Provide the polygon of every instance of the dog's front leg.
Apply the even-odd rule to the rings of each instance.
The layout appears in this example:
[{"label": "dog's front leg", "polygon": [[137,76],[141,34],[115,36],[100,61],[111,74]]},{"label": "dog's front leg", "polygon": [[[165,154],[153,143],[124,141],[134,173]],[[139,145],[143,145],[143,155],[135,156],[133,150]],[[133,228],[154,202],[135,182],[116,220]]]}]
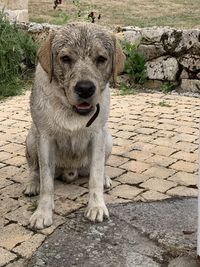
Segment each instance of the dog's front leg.
[{"label": "dog's front leg", "polygon": [[37,150],[39,158],[40,176],[40,195],[38,207],[30,219],[30,227],[38,229],[42,229],[51,225],[52,223],[52,218],[54,206],[54,183],[55,161],[55,144],[53,140],[49,136],[45,135],[40,135],[39,137]]},{"label": "dog's front leg", "polygon": [[105,157],[105,133],[103,130],[94,136],[94,137],[92,141],[92,156],[90,173],[89,186],[89,199],[88,206],[86,210],[86,216],[89,220],[94,221],[102,222],[104,217],[109,217],[109,214],[107,208],[105,204],[103,193],[104,183],[104,179]]}]

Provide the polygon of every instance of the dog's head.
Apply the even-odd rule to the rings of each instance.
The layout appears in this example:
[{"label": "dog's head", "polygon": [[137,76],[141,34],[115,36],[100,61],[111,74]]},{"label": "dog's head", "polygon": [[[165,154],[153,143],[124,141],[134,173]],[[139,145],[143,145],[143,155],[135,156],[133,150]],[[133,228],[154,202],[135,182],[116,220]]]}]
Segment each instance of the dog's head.
[{"label": "dog's head", "polygon": [[82,115],[86,115],[90,113],[99,102],[101,94],[111,78],[115,79],[117,74],[121,72],[123,68],[125,57],[119,44],[113,34],[109,33],[103,28],[94,24],[82,23],[72,23],[56,31],[51,32],[39,51],[38,56],[39,63],[48,75],[50,83],[53,79],[57,84],[57,90],[61,90],[67,99],[68,102],[76,112]]}]

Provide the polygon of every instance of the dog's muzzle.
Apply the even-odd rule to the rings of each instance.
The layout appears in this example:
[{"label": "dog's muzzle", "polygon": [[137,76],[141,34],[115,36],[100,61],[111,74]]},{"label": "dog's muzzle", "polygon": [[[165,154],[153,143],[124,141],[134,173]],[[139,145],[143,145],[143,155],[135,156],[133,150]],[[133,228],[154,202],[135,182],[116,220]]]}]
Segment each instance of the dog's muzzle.
[{"label": "dog's muzzle", "polygon": [[[74,107],[74,109],[78,114],[83,115],[88,115],[93,111],[94,107],[89,103],[88,103],[90,98],[93,96],[96,90],[96,86],[95,85],[92,81],[86,80],[82,80],[76,83],[74,90],[75,92],[81,100],[83,100],[84,101]],[[97,104],[96,107],[96,111],[94,114],[90,119],[86,125],[86,127],[88,127],[92,124],[99,114],[100,108],[99,104]]]},{"label": "dog's muzzle", "polygon": [[92,105],[86,102],[83,102],[75,106],[74,107],[75,111],[79,114],[81,115],[85,115],[85,116],[92,112],[94,108]]},{"label": "dog's muzzle", "polygon": [[[80,104],[76,106],[74,106],[74,110],[79,114],[81,115],[85,115],[85,116],[89,114],[93,109],[93,106],[87,103],[83,103],[81,104]],[[100,106],[98,103],[96,106],[96,111],[92,117],[90,119],[86,125],[86,127],[89,127],[95,120],[97,118],[100,111]]]},{"label": "dog's muzzle", "polygon": [[95,84],[91,81],[87,80],[83,80],[78,82],[76,83],[78,84],[76,84],[74,89],[76,94],[77,94],[79,98],[83,99],[87,99],[91,97],[95,93],[96,89],[96,88]]},{"label": "dog's muzzle", "polygon": [[79,103],[80,102],[78,105],[74,106],[76,112],[80,114],[81,115],[87,115],[91,112],[93,111],[94,107],[90,104],[91,100],[91,98],[94,94],[96,90],[96,87],[92,81],[88,80],[82,80],[77,82],[74,88],[74,90],[79,99]]}]

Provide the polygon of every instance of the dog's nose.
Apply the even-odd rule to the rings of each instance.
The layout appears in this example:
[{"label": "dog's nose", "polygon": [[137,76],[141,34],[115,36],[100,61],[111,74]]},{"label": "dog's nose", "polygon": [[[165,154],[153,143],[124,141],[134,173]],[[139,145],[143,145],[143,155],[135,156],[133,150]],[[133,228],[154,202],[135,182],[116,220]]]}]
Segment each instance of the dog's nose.
[{"label": "dog's nose", "polygon": [[79,97],[86,99],[92,96],[95,92],[96,88],[93,82],[86,80],[82,80],[84,81],[79,81],[75,86],[75,91]]}]

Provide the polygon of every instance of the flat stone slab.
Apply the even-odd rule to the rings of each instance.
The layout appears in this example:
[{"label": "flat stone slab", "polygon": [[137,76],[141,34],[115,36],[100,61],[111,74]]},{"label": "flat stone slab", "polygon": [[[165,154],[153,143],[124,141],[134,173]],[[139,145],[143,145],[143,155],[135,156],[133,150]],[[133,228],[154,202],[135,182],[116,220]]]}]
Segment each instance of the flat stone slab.
[{"label": "flat stone slab", "polygon": [[184,257],[179,257],[172,260],[169,265],[168,267],[195,267],[200,266],[198,265],[196,260],[191,258],[192,257],[188,257],[182,256]]},{"label": "flat stone slab", "polygon": [[60,227],[50,236],[46,240],[27,263],[27,267],[51,266],[55,267],[60,266],[71,267],[75,266],[86,267],[108,267],[155,267],[159,266],[182,267],[190,263],[192,267],[196,267],[195,255],[196,251],[197,210],[197,198],[183,198],[181,199],[168,199],[160,202],[142,203],[126,203],[109,205],[110,215],[110,219],[102,223],[94,224],[89,222],[84,218],[82,209],[66,217],[66,222]]}]

